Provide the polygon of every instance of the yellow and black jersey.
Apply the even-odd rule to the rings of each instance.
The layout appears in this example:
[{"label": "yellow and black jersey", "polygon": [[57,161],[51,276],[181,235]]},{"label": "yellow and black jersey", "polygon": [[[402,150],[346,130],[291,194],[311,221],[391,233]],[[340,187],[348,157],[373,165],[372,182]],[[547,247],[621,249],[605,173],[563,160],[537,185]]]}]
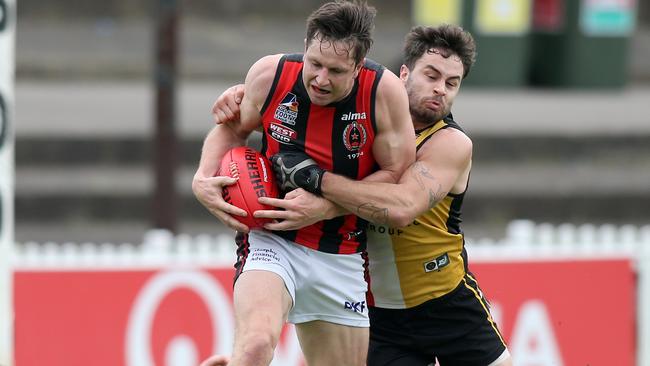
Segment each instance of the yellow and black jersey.
[{"label": "yellow and black jersey", "polygon": [[[409,226],[401,228],[391,228],[370,223],[368,229],[368,243],[370,284],[369,303],[377,307],[396,309],[411,308],[432,299],[441,297],[455,289],[466,274],[467,265],[463,234],[460,228],[463,194],[449,194],[433,208],[417,218]],[[416,144],[418,149],[437,131],[447,128],[462,130],[450,117],[439,121],[431,126],[417,132]]]}]

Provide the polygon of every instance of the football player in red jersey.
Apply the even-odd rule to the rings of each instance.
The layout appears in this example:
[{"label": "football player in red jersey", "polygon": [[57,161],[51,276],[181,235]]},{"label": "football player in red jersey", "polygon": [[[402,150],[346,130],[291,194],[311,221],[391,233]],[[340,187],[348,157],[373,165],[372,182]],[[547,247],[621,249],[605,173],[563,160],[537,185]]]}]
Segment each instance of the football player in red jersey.
[{"label": "football player in red jersey", "polygon": [[[205,139],[201,159],[192,186],[197,199],[222,222],[237,231],[238,259],[234,290],[235,332],[234,348],[230,365],[269,365],[285,320],[295,323],[302,350],[309,365],[366,365],[368,334],[364,251],[367,221],[352,215],[341,216],[338,208],[322,213],[319,221],[298,230],[273,232],[264,230],[250,230],[231,216],[246,215],[244,211],[225,202],[222,197],[222,187],[233,183],[234,179],[222,176],[212,177],[225,151],[244,144],[249,134],[261,126],[264,132],[263,153],[269,157],[280,152],[301,152],[329,170],[350,178],[395,182],[415,158],[412,127],[408,107],[408,97],[398,77],[383,67],[365,58],[372,41],[371,36],[375,11],[364,2],[335,2],[325,3],[308,18],[304,54],[265,56],[251,66],[245,80],[245,94],[240,105],[239,119],[235,122],[216,126]],[[322,175],[309,177],[308,191],[319,193]],[[299,167],[286,166],[288,174]]]},{"label": "football player in red jersey", "polygon": [[[404,60],[400,75],[407,89],[417,144],[417,160],[402,176],[398,184],[348,180],[312,164],[300,164],[310,159],[300,153],[281,152],[274,157],[281,179],[292,180],[294,185],[303,186],[302,178],[317,174],[322,175],[321,192],[324,197],[373,222],[368,229],[368,245],[371,285],[369,366],[426,366],[438,362],[441,366],[471,365],[512,366],[512,359],[489,309],[489,305],[467,265],[467,255],[464,249],[464,236],[460,227],[462,202],[467,188],[471,166],[472,143],[451,115],[451,108],[461,84],[474,62],[475,46],[472,37],[460,27],[444,25],[439,27],[416,27],[406,36]],[[327,201],[299,188],[293,191],[282,200],[259,200],[284,209],[280,211],[257,211],[254,216],[278,219],[265,227],[276,230],[288,230],[308,224],[316,217],[329,210]],[[228,123],[235,119],[244,88],[237,86],[226,91],[212,106],[215,123]],[[281,173],[286,160],[302,168],[292,177]]]}]

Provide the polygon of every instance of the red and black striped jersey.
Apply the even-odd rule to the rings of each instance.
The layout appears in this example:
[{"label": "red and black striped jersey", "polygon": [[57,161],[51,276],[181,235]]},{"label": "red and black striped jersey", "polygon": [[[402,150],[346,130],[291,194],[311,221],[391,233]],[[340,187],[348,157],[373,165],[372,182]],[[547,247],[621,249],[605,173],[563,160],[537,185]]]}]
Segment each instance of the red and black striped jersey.
[{"label": "red and black striped jersey", "polygon": [[[375,99],[377,86],[384,70],[383,66],[369,60],[365,61],[350,94],[343,99],[325,106],[312,105],[302,80],[303,54],[283,55],[279,63],[271,89],[261,111],[264,131],[262,151],[268,158],[280,151],[294,150],[298,149],[305,152],[323,168],[331,172],[357,180],[361,179],[376,171],[378,167],[373,155],[372,146],[376,132],[375,113]],[[279,236],[310,248],[329,253],[351,254],[365,250],[367,221],[351,214],[329,220],[322,221],[299,230],[274,232]]]}]

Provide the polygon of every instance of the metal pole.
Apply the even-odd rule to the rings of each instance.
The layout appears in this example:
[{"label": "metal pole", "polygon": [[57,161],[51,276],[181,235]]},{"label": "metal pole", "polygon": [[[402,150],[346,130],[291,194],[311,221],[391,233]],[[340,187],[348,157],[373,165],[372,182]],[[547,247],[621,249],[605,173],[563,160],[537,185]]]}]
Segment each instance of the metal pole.
[{"label": "metal pole", "polygon": [[155,190],[152,204],[154,227],[175,231],[177,224],[177,195],[175,187],[175,175],[177,164],[178,146],[175,133],[176,105],[176,82],[177,70],[176,66],[177,56],[177,28],[179,7],[176,0],[158,0],[156,12],[156,61],[155,72],[156,96],[155,100],[156,106],[155,155]]},{"label": "metal pole", "polygon": [[0,0],[0,365],[13,366],[13,331],[14,327],[12,265],[12,257],[14,242],[14,218],[13,214],[14,188],[14,136],[12,123],[14,114],[14,80],[15,60],[14,56],[15,46],[15,0]]}]

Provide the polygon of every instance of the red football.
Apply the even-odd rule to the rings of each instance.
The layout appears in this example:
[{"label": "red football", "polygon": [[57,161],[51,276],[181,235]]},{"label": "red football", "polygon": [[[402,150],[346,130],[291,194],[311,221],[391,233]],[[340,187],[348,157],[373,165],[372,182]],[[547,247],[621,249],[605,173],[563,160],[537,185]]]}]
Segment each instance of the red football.
[{"label": "red football", "polygon": [[277,198],[279,194],[272,168],[268,159],[261,153],[249,147],[242,146],[231,149],[222,158],[220,170],[220,175],[224,176],[239,177],[238,181],[232,185],[224,187],[223,194],[224,199],[229,203],[246,211],[248,215],[245,217],[234,215],[232,216],[250,228],[260,228],[271,219],[257,218],[253,217],[253,212],[259,210],[269,210],[276,209],[272,206],[263,205],[258,202],[258,197],[264,196]]}]

